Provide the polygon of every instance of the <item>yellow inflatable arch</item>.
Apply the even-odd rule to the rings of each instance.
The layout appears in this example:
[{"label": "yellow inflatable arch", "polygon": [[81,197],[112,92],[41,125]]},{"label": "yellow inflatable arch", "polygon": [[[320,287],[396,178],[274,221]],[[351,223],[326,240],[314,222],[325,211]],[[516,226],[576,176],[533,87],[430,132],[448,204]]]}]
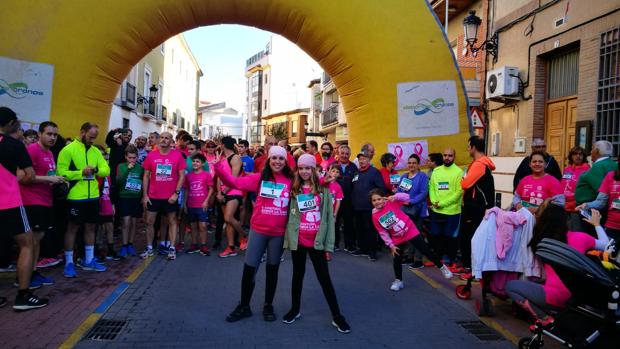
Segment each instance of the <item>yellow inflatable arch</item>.
[{"label": "yellow inflatable arch", "polygon": [[[112,103],[120,84],[132,67],[151,50],[173,35],[201,26],[220,24],[238,24],[255,27],[282,35],[297,45],[315,59],[332,78],[337,87],[347,114],[350,141],[354,154],[365,141],[373,141],[379,155],[387,150],[387,144],[426,138],[431,152],[440,151],[446,146],[456,146],[460,162],[466,162],[465,141],[471,131],[462,81],[447,42],[435,17],[425,0],[174,0],[59,0],[55,1],[0,1],[0,56],[27,61],[46,63],[54,66],[51,118],[59,124],[64,134],[72,135],[85,120],[107,125]],[[438,117],[428,122],[419,123],[426,117]],[[436,126],[427,127],[434,120]]]}]

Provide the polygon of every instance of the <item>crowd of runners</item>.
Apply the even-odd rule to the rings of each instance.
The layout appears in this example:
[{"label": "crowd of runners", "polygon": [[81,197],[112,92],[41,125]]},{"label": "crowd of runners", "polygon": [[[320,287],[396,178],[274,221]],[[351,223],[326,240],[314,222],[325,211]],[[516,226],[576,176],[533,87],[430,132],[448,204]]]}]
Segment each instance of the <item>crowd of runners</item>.
[{"label": "crowd of runners", "polygon": [[[100,127],[86,121],[75,138],[63,138],[58,133],[73,134],[77,130],[61,130],[52,122],[41,122],[37,131],[22,131],[16,113],[5,107],[0,107],[0,171],[3,193],[0,197],[0,220],[2,224],[0,265],[9,271],[15,262],[17,295],[12,308],[21,311],[47,306],[49,300],[36,297],[31,290],[55,284],[43,270],[61,264],[65,278],[77,278],[81,272],[104,272],[117,261],[129,258],[151,258],[159,254],[173,262],[181,253],[228,258],[244,253],[240,302],[226,318],[230,323],[251,316],[250,301],[260,263],[266,265],[265,300],[262,312],[265,321],[277,320],[273,303],[284,248],[290,250],[293,267],[290,309],[281,319],[289,325],[301,316],[301,296],[307,256],[309,257],[331,312],[332,324],[341,332],[350,333],[350,327],[341,312],[327,266],[334,252],[341,251],[375,262],[381,255],[392,254],[394,279],[389,288],[396,292],[403,288],[402,264],[412,269],[437,266],[444,277],[471,278],[471,239],[488,209],[495,207],[494,164],[484,153],[485,140],[474,136],[464,145],[472,159],[465,172],[455,164],[456,151],[449,147],[424,159],[413,153],[407,160],[407,170],[401,174],[394,169],[397,158],[388,152],[379,157],[380,169],[372,165],[376,148],[369,142],[354,153],[348,145],[311,142],[292,148],[286,141],[267,136],[262,147],[226,136],[215,140],[197,140],[185,131],[154,133],[134,137],[130,129],[109,130],[103,144],[98,144]],[[620,178],[609,142],[597,142],[592,150],[593,169],[587,164],[583,148],[574,148],[563,175],[541,139],[534,142],[532,154],[524,159],[515,176],[514,210],[524,207],[541,217],[551,202],[565,213],[566,230],[557,234],[566,237],[568,229],[589,232],[603,242],[605,230],[584,225],[577,210],[597,208],[607,212],[607,233],[617,238],[620,227]],[[524,281],[509,288],[512,297],[537,318],[545,317],[540,309],[548,299],[535,292],[540,282]],[[146,240],[136,243],[145,249],[135,249],[136,228],[144,226]],[[596,213],[592,225],[600,226]],[[6,297],[0,297],[0,306],[7,303]],[[561,288],[557,283],[549,287]]]}]

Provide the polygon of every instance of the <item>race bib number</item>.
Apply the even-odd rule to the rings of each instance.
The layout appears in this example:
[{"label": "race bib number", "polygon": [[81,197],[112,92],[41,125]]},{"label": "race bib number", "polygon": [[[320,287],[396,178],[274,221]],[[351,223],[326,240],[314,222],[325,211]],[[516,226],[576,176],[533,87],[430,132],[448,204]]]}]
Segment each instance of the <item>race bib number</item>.
[{"label": "race bib number", "polygon": [[400,180],[400,175],[398,174],[392,174],[394,175],[390,175],[390,183],[393,185],[395,185],[399,184]]},{"label": "race bib number", "polygon": [[56,176],[56,171],[54,170],[50,170],[47,172],[47,176]]},{"label": "race bib number", "polygon": [[94,180],[95,178],[95,176],[93,175],[89,175],[91,176],[83,176],[83,180]]},{"label": "race bib number", "polygon": [[412,187],[412,182],[410,178],[404,177],[400,183],[399,188],[404,191],[408,192]]},{"label": "race bib number", "polygon": [[390,229],[393,225],[397,223],[397,219],[395,215],[392,211],[388,211],[387,213],[383,215],[379,218],[379,222],[382,227],[386,229]]},{"label": "race bib number", "polygon": [[358,181],[359,177],[359,175],[355,175],[352,180],[352,182],[354,182]]},{"label": "race bib number", "polygon": [[133,178],[129,178],[128,177],[125,185],[125,189],[129,191],[138,192],[140,192],[142,188],[142,180],[138,178]]},{"label": "race bib number", "polygon": [[449,190],[449,182],[438,182],[438,190]]},{"label": "race bib number", "polygon": [[170,164],[157,164],[156,167],[156,177],[163,178],[168,178],[172,177],[172,165]]},{"label": "race bib number", "polygon": [[317,208],[317,204],[315,195],[311,193],[307,194],[301,194],[297,196],[298,205],[300,212],[307,212],[315,210]]},{"label": "race bib number", "polygon": [[613,199],[612,202],[612,206],[611,204],[612,209],[620,210],[620,198],[616,198],[618,199]]},{"label": "race bib number", "polygon": [[572,178],[572,173],[565,173],[562,178],[562,179],[569,180]]},{"label": "race bib number", "polygon": [[262,181],[261,183],[259,195],[262,197],[274,199],[280,198],[283,190],[284,190],[285,186],[284,184],[276,183],[269,181]]}]

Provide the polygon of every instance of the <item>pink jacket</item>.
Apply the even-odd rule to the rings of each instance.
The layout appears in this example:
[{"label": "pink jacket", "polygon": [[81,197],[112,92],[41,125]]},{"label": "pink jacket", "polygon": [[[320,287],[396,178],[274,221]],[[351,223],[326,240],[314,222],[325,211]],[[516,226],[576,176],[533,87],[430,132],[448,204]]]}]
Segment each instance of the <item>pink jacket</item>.
[{"label": "pink jacket", "polygon": [[499,259],[504,259],[508,250],[512,247],[513,241],[513,233],[516,226],[524,224],[527,219],[518,212],[505,211],[497,207],[494,207],[486,211],[485,220],[492,211],[496,214],[496,223],[497,227],[496,234],[496,252]]}]

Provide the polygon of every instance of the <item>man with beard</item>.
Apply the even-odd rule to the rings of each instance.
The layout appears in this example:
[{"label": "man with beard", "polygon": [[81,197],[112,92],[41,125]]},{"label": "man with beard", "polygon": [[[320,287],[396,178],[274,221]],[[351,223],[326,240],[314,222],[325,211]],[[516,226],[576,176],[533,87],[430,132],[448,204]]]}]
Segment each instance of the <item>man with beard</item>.
[{"label": "man with beard", "polygon": [[328,170],[330,164],[336,162],[336,160],[333,153],[333,147],[331,143],[329,142],[324,142],[321,146],[321,161],[316,163],[321,166],[321,168],[324,173]]},{"label": "man with beard", "polygon": [[138,158],[137,163],[141,165],[148,154],[146,147],[147,142],[147,138],[144,136],[138,136],[135,140],[135,145],[138,151]]},{"label": "man with beard", "polygon": [[159,142],[160,134],[157,132],[150,132],[148,138],[147,146],[145,147],[147,152],[150,152],[157,149],[157,145]]},{"label": "man with beard", "polygon": [[461,203],[463,190],[461,184],[464,171],[454,164],[455,158],[455,150],[451,148],[446,148],[443,153],[443,165],[435,168],[431,176],[429,184],[429,191],[431,214],[431,225],[432,245],[440,258],[446,253],[449,260],[446,264],[455,262],[457,250],[457,241],[461,212]]},{"label": "man with beard", "polygon": [[132,131],[129,129],[117,128],[112,130],[107,134],[105,142],[110,149],[109,158],[110,171],[111,178],[116,178],[116,169],[119,163],[125,162],[125,151],[126,147],[130,144],[132,137]]},{"label": "man with beard", "polygon": [[58,157],[57,174],[66,178],[72,185],[67,197],[69,210],[69,221],[65,238],[65,262],[64,277],[73,278],[77,276],[73,262],[73,252],[76,235],[81,225],[84,225],[85,258],[80,266],[83,270],[100,272],[105,271],[106,267],[96,262],[94,256],[95,231],[96,225],[99,221],[100,206],[99,201],[99,185],[95,177],[105,178],[110,175],[110,168],[99,149],[93,145],[98,135],[99,129],[97,125],[87,122],[82,125],[80,132],[80,138],[63,148]]}]

